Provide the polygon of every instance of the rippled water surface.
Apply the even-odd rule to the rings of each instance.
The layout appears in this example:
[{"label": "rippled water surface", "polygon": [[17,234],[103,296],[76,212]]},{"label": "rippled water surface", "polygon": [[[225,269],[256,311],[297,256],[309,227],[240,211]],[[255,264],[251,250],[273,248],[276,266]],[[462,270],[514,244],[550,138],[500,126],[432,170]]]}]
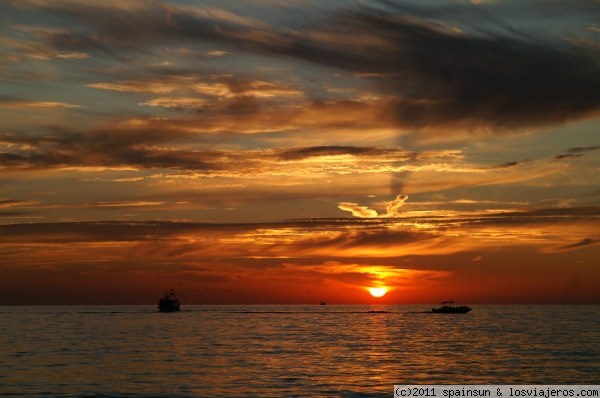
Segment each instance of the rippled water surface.
[{"label": "rippled water surface", "polygon": [[0,394],[30,396],[199,396],[203,397],[234,396],[246,397],[327,396],[357,397],[392,396],[393,384],[600,384],[600,306],[475,306],[471,313],[464,315],[425,314],[426,306],[329,306],[187,306],[179,313],[161,314],[152,306],[81,306],[0,307]]}]

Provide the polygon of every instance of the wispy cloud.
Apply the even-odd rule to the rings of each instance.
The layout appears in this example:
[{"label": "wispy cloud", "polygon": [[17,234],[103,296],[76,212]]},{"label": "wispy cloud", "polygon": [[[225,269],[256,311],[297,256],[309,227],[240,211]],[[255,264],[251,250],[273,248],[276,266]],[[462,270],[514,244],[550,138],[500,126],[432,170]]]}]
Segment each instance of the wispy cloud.
[{"label": "wispy cloud", "polygon": [[354,51],[335,45],[324,47],[312,42],[301,47],[297,41],[273,46],[273,50],[312,61],[364,73],[377,74],[382,77],[372,79],[384,93],[401,93],[393,102],[394,112],[399,125],[424,128],[437,126],[447,131],[449,126],[472,129],[485,128],[500,132],[515,129],[542,126],[597,115],[600,108],[600,99],[595,88],[598,84],[598,55],[562,42],[553,43],[535,39],[525,34],[506,35],[493,33],[458,35],[413,22],[408,15],[397,16],[364,10],[344,17],[344,27],[336,26],[340,35],[359,31],[370,37],[383,38],[385,45],[380,48],[364,46]]},{"label": "wispy cloud", "polygon": [[[91,222],[1,225],[0,230],[5,232],[0,239],[1,244],[24,242],[64,242],[157,241],[167,237],[176,238],[175,243],[199,250],[214,245],[209,255],[224,255],[228,250],[232,250],[228,256],[261,256],[304,255],[311,252],[330,253],[340,250],[335,256],[352,255],[373,255],[377,257],[395,256],[404,250],[404,245],[410,245],[412,254],[420,253],[417,249],[422,246],[422,250],[450,251],[468,249],[506,243],[506,231],[521,236],[520,242],[511,237],[511,242],[541,247],[556,247],[557,239],[563,243],[565,248],[575,248],[597,243],[597,239],[587,237],[573,244],[573,235],[592,232],[600,220],[600,209],[596,207],[575,208],[543,209],[464,215],[457,217],[417,217],[362,219],[347,218],[322,220],[318,219],[296,220],[275,223],[221,224],[168,222]],[[153,206],[157,203],[97,203],[89,206]],[[468,231],[472,239],[468,242],[456,238],[456,234]],[[189,244],[192,236],[197,244]]]},{"label": "wispy cloud", "polygon": [[201,108],[207,104],[206,100],[199,98],[178,97],[174,98],[166,97],[160,97],[151,99],[145,102],[140,103],[139,105],[148,106],[158,107],[177,108],[194,108],[196,109]]},{"label": "wispy cloud", "polygon": [[554,156],[554,160],[558,161],[566,159],[573,159],[581,157],[587,153],[596,151],[600,150],[600,146],[591,146],[587,147],[581,147],[569,148],[565,153]]},{"label": "wispy cloud", "polygon": [[378,216],[377,211],[369,208],[365,206],[362,206],[356,203],[348,202],[342,202],[338,204],[338,208],[343,211],[351,212],[353,216],[361,218],[374,218]]},{"label": "wispy cloud", "polygon": [[386,213],[379,214],[377,211],[364,206],[353,203],[343,202],[338,204],[338,209],[351,212],[353,216],[361,218],[374,218],[379,217],[388,218],[401,217],[402,215],[400,209],[408,198],[408,195],[401,194],[386,204]]},{"label": "wispy cloud", "polygon": [[585,247],[593,245],[600,243],[600,239],[586,238],[574,243],[568,244],[556,248],[553,250],[560,251],[567,251],[574,250]]},{"label": "wispy cloud", "polygon": [[200,76],[196,74],[162,76],[161,77],[147,80],[89,83],[88,87],[122,92],[141,93],[164,94],[174,93],[187,94],[193,93],[208,97],[225,98],[249,96],[260,98],[289,97],[304,96],[302,91],[279,82],[272,82],[257,80],[245,80],[238,77],[223,75]]},{"label": "wispy cloud", "polygon": [[31,201],[21,200],[3,199],[5,200],[0,200],[0,209],[14,208],[18,208],[29,207],[34,206],[38,204],[38,202]]},{"label": "wispy cloud", "polygon": [[400,209],[404,204],[404,203],[408,198],[408,196],[404,194],[400,194],[402,195],[399,195],[393,200],[388,203],[386,207],[386,217],[397,217],[401,215]]},{"label": "wispy cloud", "polygon": [[48,109],[57,108],[78,108],[82,107],[79,105],[56,101],[32,101],[9,97],[0,96],[0,108],[24,109],[33,108],[50,108]]},{"label": "wispy cloud", "polygon": [[[369,148],[345,146],[286,148],[263,150],[228,150],[196,149],[194,142],[195,134],[179,125],[170,126],[159,120],[155,123],[147,121],[111,125],[99,130],[83,133],[65,131],[53,136],[27,136],[11,134],[0,134],[0,145],[5,145],[5,152],[0,154],[0,164],[7,168],[28,168],[103,167],[167,168],[181,170],[200,171],[213,175],[223,172],[227,174],[304,174],[341,174],[378,172],[386,173],[397,163],[414,158],[415,154],[399,148]],[[434,151],[424,157],[443,156]]]}]

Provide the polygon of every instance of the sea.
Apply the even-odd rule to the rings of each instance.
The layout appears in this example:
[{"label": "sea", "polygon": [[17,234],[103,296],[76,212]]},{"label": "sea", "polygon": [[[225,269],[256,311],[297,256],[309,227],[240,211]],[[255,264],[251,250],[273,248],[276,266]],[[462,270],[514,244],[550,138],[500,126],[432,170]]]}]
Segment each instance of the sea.
[{"label": "sea", "polygon": [[35,397],[392,397],[394,384],[600,384],[600,305],[562,306],[509,306],[475,305],[469,314],[430,314],[431,306],[274,305],[256,306],[218,306],[182,305],[182,312],[160,314],[154,306],[0,306],[0,395]]}]

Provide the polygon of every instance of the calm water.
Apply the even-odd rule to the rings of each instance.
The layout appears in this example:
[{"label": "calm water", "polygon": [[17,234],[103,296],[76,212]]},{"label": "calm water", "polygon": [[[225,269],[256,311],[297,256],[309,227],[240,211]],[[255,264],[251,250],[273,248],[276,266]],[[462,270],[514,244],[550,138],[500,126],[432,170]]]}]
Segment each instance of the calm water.
[{"label": "calm water", "polygon": [[392,396],[392,384],[600,384],[600,306],[474,306],[474,311],[465,315],[438,315],[415,313],[429,308],[420,306],[185,306],[181,313],[160,314],[151,306],[41,306],[37,307],[0,307],[0,394],[14,396],[199,396],[203,397],[234,396],[246,397],[327,396],[358,397]]}]

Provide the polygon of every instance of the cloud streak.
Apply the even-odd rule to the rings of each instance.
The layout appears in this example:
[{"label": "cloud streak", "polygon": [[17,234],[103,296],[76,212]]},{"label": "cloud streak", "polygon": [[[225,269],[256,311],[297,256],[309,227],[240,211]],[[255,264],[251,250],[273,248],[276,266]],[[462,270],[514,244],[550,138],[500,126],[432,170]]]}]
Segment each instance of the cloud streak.
[{"label": "cloud streak", "polygon": [[12,97],[0,96],[0,108],[21,109],[28,109],[35,108],[42,109],[46,108],[50,110],[54,108],[80,108],[80,105],[73,104],[57,101],[34,101],[21,99]]},{"label": "cloud streak", "polygon": [[[197,241],[200,247],[209,247],[212,242],[220,242],[215,248],[225,250],[232,247],[238,248],[229,255],[236,256],[247,248],[253,247],[246,255],[258,253],[274,255],[304,253],[314,250],[341,248],[368,253],[370,248],[377,247],[384,253],[386,248],[400,247],[405,244],[446,241],[446,245],[455,245],[462,250],[464,241],[454,239],[458,232],[469,232],[475,244],[484,247],[496,239],[503,244],[507,242],[501,231],[511,231],[522,237],[522,244],[556,246],[556,238],[565,241],[564,248],[576,248],[595,244],[598,240],[588,236],[573,244],[572,234],[589,233],[595,229],[600,221],[600,207],[575,207],[538,209],[506,212],[454,215],[445,217],[411,216],[395,218],[360,219],[354,218],[310,219],[275,222],[227,224],[209,223],[152,221],[142,222],[85,222],[0,225],[0,244],[29,243],[126,242],[161,241],[176,238],[183,246]],[[152,206],[156,203],[99,203],[105,206]],[[18,201],[7,200],[6,205],[11,206]],[[396,256],[392,249],[387,255]]]},{"label": "cloud streak", "polygon": [[577,242],[561,246],[555,249],[557,251],[564,251],[577,250],[577,249],[589,246],[595,245],[599,243],[600,243],[600,239],[586,238],[583,239]]}]

